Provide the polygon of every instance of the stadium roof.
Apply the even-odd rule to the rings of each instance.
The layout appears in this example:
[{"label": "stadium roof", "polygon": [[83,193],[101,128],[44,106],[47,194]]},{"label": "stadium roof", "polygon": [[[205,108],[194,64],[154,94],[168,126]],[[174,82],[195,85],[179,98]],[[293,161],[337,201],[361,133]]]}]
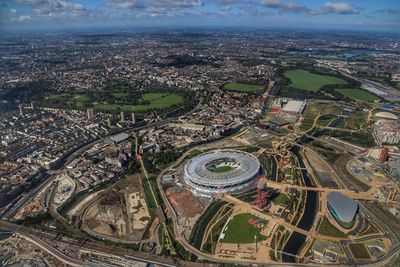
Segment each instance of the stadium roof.
[{"label": "stadium roof", "polygon": [[398,118],[395,114],[388,112],[379,112],[375,114],[376,117],[381,118],[387,119],[398,120]]},{"label": "stadium roof", "polygon": [[332,192],[328,195],[327,199],[330,206],[334,211],[338,217],[339,220],[346,223],[350,223],[353,219],[357,211],[358,207],[358,206],[357,202],[350,198],[340,193],[336,192]]},{"label": "stadium roof", "polygon": [[[258,173],[260,166],[258,159],[249,153],[241,151],[229,150],[223,150],[221,151],[214,151],[197,155],[188,161],[185,167],[186,173],[195,181],[202,184],[225,185],[233,184],[247,179],[252,176],[256,175]],[[230,160],[234,161],[235,168],[229,171],[220,173],[215,173],[207,169],[206,165],[215,160]]]}]

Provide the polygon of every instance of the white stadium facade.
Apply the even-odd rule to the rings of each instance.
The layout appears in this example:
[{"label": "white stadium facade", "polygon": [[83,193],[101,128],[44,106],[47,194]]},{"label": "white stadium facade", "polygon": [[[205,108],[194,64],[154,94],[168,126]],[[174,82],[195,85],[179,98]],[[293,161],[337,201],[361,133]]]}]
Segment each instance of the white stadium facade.
[{"label": "white stadium facade", "polygon": [[184,167],[184,180],[195,192],[201,195],[211,196],[214,193],[221,193],[238,191],[247,187],[253,183],[261,172],[260,162],[256,157],[249,153],[236,150],[218,150],[198,155],[188,160]]}]

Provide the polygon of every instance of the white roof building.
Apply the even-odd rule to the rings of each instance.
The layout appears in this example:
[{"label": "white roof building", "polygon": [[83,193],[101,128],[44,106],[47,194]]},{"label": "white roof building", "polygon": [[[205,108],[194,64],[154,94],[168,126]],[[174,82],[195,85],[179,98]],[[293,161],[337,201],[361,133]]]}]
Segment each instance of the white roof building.
[{"label": "white roof building", "polygon": [[302,113],[304,109],[306,104],[305,101],[291,100],[283,107],[282,111],[288,113],[295,113],[300,114]]},{"label": "white roof building", "polygon": [[388,112],[379,112],[375,114],[376,117],[384,119],[398,120],[398,118],[395,114]]}]

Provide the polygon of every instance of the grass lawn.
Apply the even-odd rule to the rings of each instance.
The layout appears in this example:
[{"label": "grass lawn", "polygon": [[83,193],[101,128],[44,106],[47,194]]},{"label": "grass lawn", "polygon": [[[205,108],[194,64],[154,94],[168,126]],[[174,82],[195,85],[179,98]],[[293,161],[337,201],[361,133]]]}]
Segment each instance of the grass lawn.
[{"label": "grass lawn", "polygon": [[84,102],[82,102],[78,101],[77,103],[76,101],[76,106],[79,108],[83,108],[84,106]]},{"label": "grass lawn", "polygon": [[255,239],[254,238],[255,234],[257,237],[257,241],[265,240],[267,238],[260,234],[261,229],[249,223],[250,219],[259,221],[263,223],[267,223],[268,222],[259,218],[254,215],[247,213],[242,213],[244,214],[239,214],[233,217],[229,222],[226,229],[225,233],[225,237],[223,240],[224,243],[253,243]]},{"label": "grass lawn", "polygon": [[285,76],[290,79],[291,82],[289,86],[294,88],[301,89],[314,92],[318,91],[321,88],[326,85],[335,84],[346,84],[348,83],[344,80],[333,76],[323,75],[312,73],[306,70],[297,69],[295,70],[291,70],[284,73]]},{"label": "grass lawn", "polygon": [[50,99],[57,99],[70,98],[71,95],[68,93],[63,93],[61,94],[57,94],[48,96],[47,98]]},{"label": "grass lawn", "polygon": [[329,105],[325,103],[314,103],[307,106],[303,116],[304,117],[302,123],[300,127],[300,130],[305,131],[310,130],[310,129],[313,124],[314,120],[319,114],[321,115],[318,120],[316,125],[319,126],[326,126],[338,115],[342,112],[342,107],[333,105]]},{"label": "grass lawn", "polygon": [[345,119],[345,124],[343,127],[348,129],[355,130],[359,130],[361,126],[367,122],[368,114],[367,112],[361,111],[356,111],[352,113],[350,117],[346,118]]},{"label": "grass lawn", "polygon": [[226,90],[231,91],[241,92],[254,93],[262,93],[263,89],[263,87],[258,85],[247,84],[243,83],[226,83],[223,88]]},{"label": "grass lawn", "polygon": [[375,234],[379,234],[380,232],[371,222],[367,221],[366,225],[362,231],[359,235],[361,236]]},{"label": "grass lawn", "polygon": [[220,166],[213,169],[211,171],[215,173],[220,173],[227,172],[235,168],[232,167],[227,165],[223,165],[225,166]]},{"label": "grass lawn", "polygon": [[[182,96],[177,94],[171,93],[144,93],[141,100],[146,102],[141,105],[134,105],[124,104],[113,104],[99,103],[95,102],[90,96],[80,93],[61,93],[63,94],[58,94],[47,96],[44,102],[45,106],[50,104],[50,106],[55,105],[63,105],[70,109],[83,109],[86,107],[92,107],[99,111],[146,111],[150,109],[161,109],[170,107],[185,102]],[[129,96],[129,93],[123,92],[115,92],[110,94],[116,98],[123,98]]]},{"label": "grass lawn", "polygon": [[364,244],[350,244],[349,247],[354,257],[358,259],[370,259],[371,257],[369,252],[368,251],[368,250]]},{"label": "grass lawn", "polygon": [[290,199],[289,198],[286,194],[280,193],[278,196],[273,199],[274,204],[279,205],[286,205],[288,204]]},{"label": "grass lawn", "polygon": [[352,99],[364,101],[372,101],[379,100],[380,98],[366,91],[361,89],[351,88],[348,88],[344,89],[337,89],[335,90],[344,96]]},{"label": "grass lawn", "polygon": [[327,218],[328,217],[324,217],[319,227],[319,228],[318,232],[323,235],[335,237],[346,237],[346,234],[341,231],[331,224]]},{"label": "grass lawn", "polygon": [[317,126],[324,126],[324,127],[329,125],[331,121],[337,117],[337,116],[329,114],[324,115],[320,116],[317,122]]},{"label": "grass lawn", "polygon": [[300,128],[301,131],[306,131],[310,129],[316,117],[319,115],[320,111],[327,107],[328,105],[324,103],[314,103],[307,106],[303,116],[304,117],[301,125]]},{"label": "grass lawn", "polygon": [[121,98],[126,97],[130,94],[129,93],[121,92],[117,92],[115,93],[111,93],[111,95],[117,98]]},{"label": "grass lawn", "polygon": [[74,95],[74,99],[79,102],[83,102],[91,100],[89,99],[91,98],[87,96],[82,94],[76,94],[78,95]]},{"label": "grass lawn", "polygon": [[114,111],[118,110],[127,111],[144,111],[157,108],[160,109],[167,108],[177,104],[183,103],[183,97],[179,95],[175,94],[163,93],[145,93],[142,97],[143,100],[151,102],[147,105],[128,105],[110,104],[106,104],[98,103],[94,105],[94,109],[101,111]]}]

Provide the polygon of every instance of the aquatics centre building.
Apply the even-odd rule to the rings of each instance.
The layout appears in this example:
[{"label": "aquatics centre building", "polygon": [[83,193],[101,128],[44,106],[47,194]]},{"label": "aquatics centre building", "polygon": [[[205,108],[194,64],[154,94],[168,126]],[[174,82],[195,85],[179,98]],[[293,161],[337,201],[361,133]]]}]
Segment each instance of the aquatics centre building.
[{"label": "aquatics centre building", "polygon": [[353,226],[358,209],[358,203],[352,199],[340,193],[336,192],[330,192],[327,198],[327,206],[328,210],[336,221],[344,228],[350,228]]},{"label": "aquatics centre building", "polygon": [[221,193],[238,191],[252,184],[261,172],[260,162],[256,157],[249,153],[237,150],[216,150],[195,156],[187,161],[184,167],[184,180],[196,193],[209,196],[214,193]]}]

